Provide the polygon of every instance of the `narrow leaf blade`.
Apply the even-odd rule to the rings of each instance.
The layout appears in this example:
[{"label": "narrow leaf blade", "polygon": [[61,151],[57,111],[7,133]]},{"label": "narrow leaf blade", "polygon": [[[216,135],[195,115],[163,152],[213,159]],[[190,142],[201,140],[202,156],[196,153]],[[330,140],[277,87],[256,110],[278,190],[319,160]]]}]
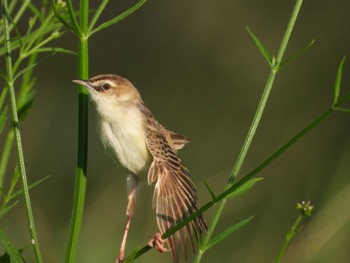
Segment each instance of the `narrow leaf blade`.
[{"label": "narrow leaf blade", "polygon": [[260,51],[265,59],[269,64],[270,65],[272,65],[272,57],[266,49],[261,42],[249,28],[250,27],[246,27],[247,30],[249,34]]},{"label": "narrow leaf blade", "polygon": [[0,210],[0,219],[6,214],[20,202],[18,200],[16,201],[10,205],[6,206],[4,209]]},{"label": "narrow leaf blade", "polygon": [[[30,190],[35,187],[37,186],[48,179],[52,175],[48,175],[44,177],[31,184],[28,186],[29,190]],[[22,190],[19,190],[17,191],[11,195],[10,199],[12,199],[20,195],[21,193],[22,195]]]},{"label": "narrow leaf blade", "polygon": [[77,35],[79,35],[79,33],[74,26],[69,23],[59,12],[57,8],[56,2],[53,0],[52,1],[52,7],[55,15],[58,20],[69,30]]},{"label": "narrow leaf blade", "polygon": [[315,40],[314,38],[311,42],[299,51],[293,55],[289,58],[287,59],[279,65],[279,68],[281,68],[294,60],[306,52],[314,45],[315,41]]},{"label": "narrow leaf blade", "polygon": [[0,96],[0,110],[2,109],[7,93],[8,89],[6,85],[4,89],[3,87],[3,89]]},{"label": "narrow leaf blade", "polygon": [[5,126],[7,119],[7,108],[6,106],[0,115],[0,134],[1,134],[3,129]]},{"label": "narrow leaf blade", "polygon": [[113,25],[119,22],[124,19],[130,15],[142,6],[148,0],[140,0],[140,1],[130,8],[125,11],[121,14],[103,23],[93,30],[92,30],[90,35],[91,35],[97,32]]},{"label": "narrow leaf blade", "polygon": [[89,30],[87,31],[91,32],[95,25],[101,14],[105,8],[109,1],[110,0],[103,0],[96,11],[95,10],[94,15],[92,19],[91,20],[89,28]]},{"label": "narrow leaf blade", "polygon": [[216,198],[216,197],[214,193],[209,186],[205,180],[204,183],[207,189],[211,195],[213,202]]},{"label": "narrow leaf blade", "polygon": [[228,198],[233,198],[243,194],[253,187],[256,183],[264,179],[262,178],[253,178],[246,182],[242,185],[240,186],[230,194],[229,193]]},{"label": "narrow leaf blade", "polygon": [[254,217],[255,216],[252,216],[248,218],[241,221],[240,222],[233,225],[222,232],[213,238],[208,244],[205,249],[206,250],[210,249],[210,248],[226,238],[227,237],[236,231],[240,228],[244,226],[251,221]]},{"label": "narrow leaf blade", "polygon": [[334,92],[333,107],[336,107],[336,105],[339,99],[340,91],[340,86],[342,77],[342,73],[344,64],[346,57],[344,56],[340,63],[338,68],[335,82],[334,87]]},{"label": "narrow leaf blade", "polygon": [[125,263],[133,263],[136,255],[140,248],[140,246],[139,246],[131,252],[129,256],[125,259]]},{"label": "narrow leaf blade", "polygon": [[18,250],[13,246],[9,240],[1,230],[0,233],[0,238],[4,248],[7,253],[10,257],[11,261],[11,263],[20,263],[24,262]]},{"label": "narrow leaf blade", "polygon": [[73,51],[67,49],[56,47],[47,47],[43,48],[38,48],[30,54],[37,53],[41,53],[45,52],[58,53],[56,52],[63,53],[77,55],[77,53]]}]

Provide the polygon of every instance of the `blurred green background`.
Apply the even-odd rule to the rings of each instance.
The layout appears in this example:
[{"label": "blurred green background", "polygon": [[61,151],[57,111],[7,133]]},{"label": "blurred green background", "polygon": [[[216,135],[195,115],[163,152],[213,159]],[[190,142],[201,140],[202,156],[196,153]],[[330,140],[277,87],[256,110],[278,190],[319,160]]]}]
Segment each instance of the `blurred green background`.
[{"label": "blurred green background", "polygon": [[[180,156],[193,175],[201,205],[210,200],[210,196],[204,185],[205,180],[217,194],[223,189],[247,132],[269,73],[269,68],[244,28],[249,26],[271,53],[276,54],[295,1],[261,1],[204,0],[200,1],[150,1],[134,14],[115,26],[93,36],[90,43],[90,76],[105,73],[119,74],[131,80],[140,91],[146,104],[160,122],[170,129],[189,136],[192,142],[180,152]],[[278,252],[287,231],[297,217],[296,202],[309,199],[316,206],[311,219],[306,220],[302,231],[288,248],[283,262],[350,262],[350,168],[350,115],[338,112],[334,114],[258,175],[266,178],[245,195],[228,202],[216,232],[254,214],[253,221],[205,254],[201,262],[272,262]],[[29,181],[33,182],[47,175],[51,175],[50,179],[31,191],[34,213],[45,262],[63,262],[73,196],[77,143],[77,91],[71,80],[77,77],[76,57],[58,54],[36,67],[37,95],[32,111],[21,127]],[[259,128],[240,174],[246,174],[317,116],[331,105],[336,71],[341,58],[350,53],[350,2],[345,0],[327,1],[308,0],[304,4],[287,50],[286,57],[296,52],[315,38],[317,42],[311,50],[283,69],[278,75]],[[91,103],[90,114],[87,199],[77,262],[114,262],[117,255],[125,221],[126,193],[126,172],[114,164],[105,152],[98,138],[95,125],[96,116]],[[126,249],[129,253],[138,245],[144,245],[157,230],[151,203],[153,187],[148,187],[144,177],[138,195],[136,212]],[[1,221],[1,226],[17,247],[24,247],[30,243],[24,208],[22,202]],[[135,2],[111,1],[103,19],[111,18]],[[171,262],[171,256],[150,251],[137,262]],[[76,50],[76,38],[68,32],[56,45]],[[350,90],[350,63],[345,62],[342,92]],[[30,260],[32,251],[28,248],[23,255]],[[210,221],[214,208],[204,215]]]}]

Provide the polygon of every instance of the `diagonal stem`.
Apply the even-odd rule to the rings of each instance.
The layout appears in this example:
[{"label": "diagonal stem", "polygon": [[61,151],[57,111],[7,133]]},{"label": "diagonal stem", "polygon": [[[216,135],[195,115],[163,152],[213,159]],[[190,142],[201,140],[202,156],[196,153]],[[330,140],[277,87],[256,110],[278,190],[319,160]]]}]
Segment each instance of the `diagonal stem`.
[{"label": "diagonal stem", "polygon": [[[238,158],[234,166],[225,189],[226,191],[231,185],[232,187],[234,181],[237,176],[244,161],[251,144],[265,108],[272,87],[281,62],[289,40],[297,18],[303,0],[297,0],[294,8],[289,22],[280,46],[276,60],[272,64],[271,68],[271,72],[269,76],[262,96],[255,115],[249,130],[246,138],[242,147]],[[198,252],[194,261],[199,263],[204,252],[201,248],[205,248],[209,242],[215,228],[221,215],[227,200],[227,198],[225,198],[220,202],[219,206],[214,214],[213,218],[208,230],[203,239],[201,247]]]}]

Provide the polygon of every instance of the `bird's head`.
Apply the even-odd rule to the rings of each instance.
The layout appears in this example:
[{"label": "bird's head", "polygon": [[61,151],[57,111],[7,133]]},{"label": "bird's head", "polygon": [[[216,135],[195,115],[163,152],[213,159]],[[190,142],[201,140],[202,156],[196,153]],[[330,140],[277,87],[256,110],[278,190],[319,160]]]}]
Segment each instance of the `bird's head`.
[{"label": "bird's head", "polygon": [[131,103],[140,100],[140,94],[130,81],[118,75],[107,74],[95,76],[87,80],[72,80],[76,83],[85,86],[90,94],[93,101],[98,105],[101,103],[121,104],[126,103]]}]

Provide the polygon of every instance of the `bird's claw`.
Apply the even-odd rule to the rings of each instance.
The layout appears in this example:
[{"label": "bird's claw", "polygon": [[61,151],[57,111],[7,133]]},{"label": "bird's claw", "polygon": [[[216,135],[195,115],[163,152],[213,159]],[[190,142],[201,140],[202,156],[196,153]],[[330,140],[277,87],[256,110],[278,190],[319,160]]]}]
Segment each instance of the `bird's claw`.
[{"label": "bird's claw", "polygon": [[157,249],[160,253],[169,252],[173,249],[166,248],[164,245],[165,241],[161,236],[162,236],[161,233],[157,233],[153,236],[155,237],[149,241],[148,244],[151,247]]}]

